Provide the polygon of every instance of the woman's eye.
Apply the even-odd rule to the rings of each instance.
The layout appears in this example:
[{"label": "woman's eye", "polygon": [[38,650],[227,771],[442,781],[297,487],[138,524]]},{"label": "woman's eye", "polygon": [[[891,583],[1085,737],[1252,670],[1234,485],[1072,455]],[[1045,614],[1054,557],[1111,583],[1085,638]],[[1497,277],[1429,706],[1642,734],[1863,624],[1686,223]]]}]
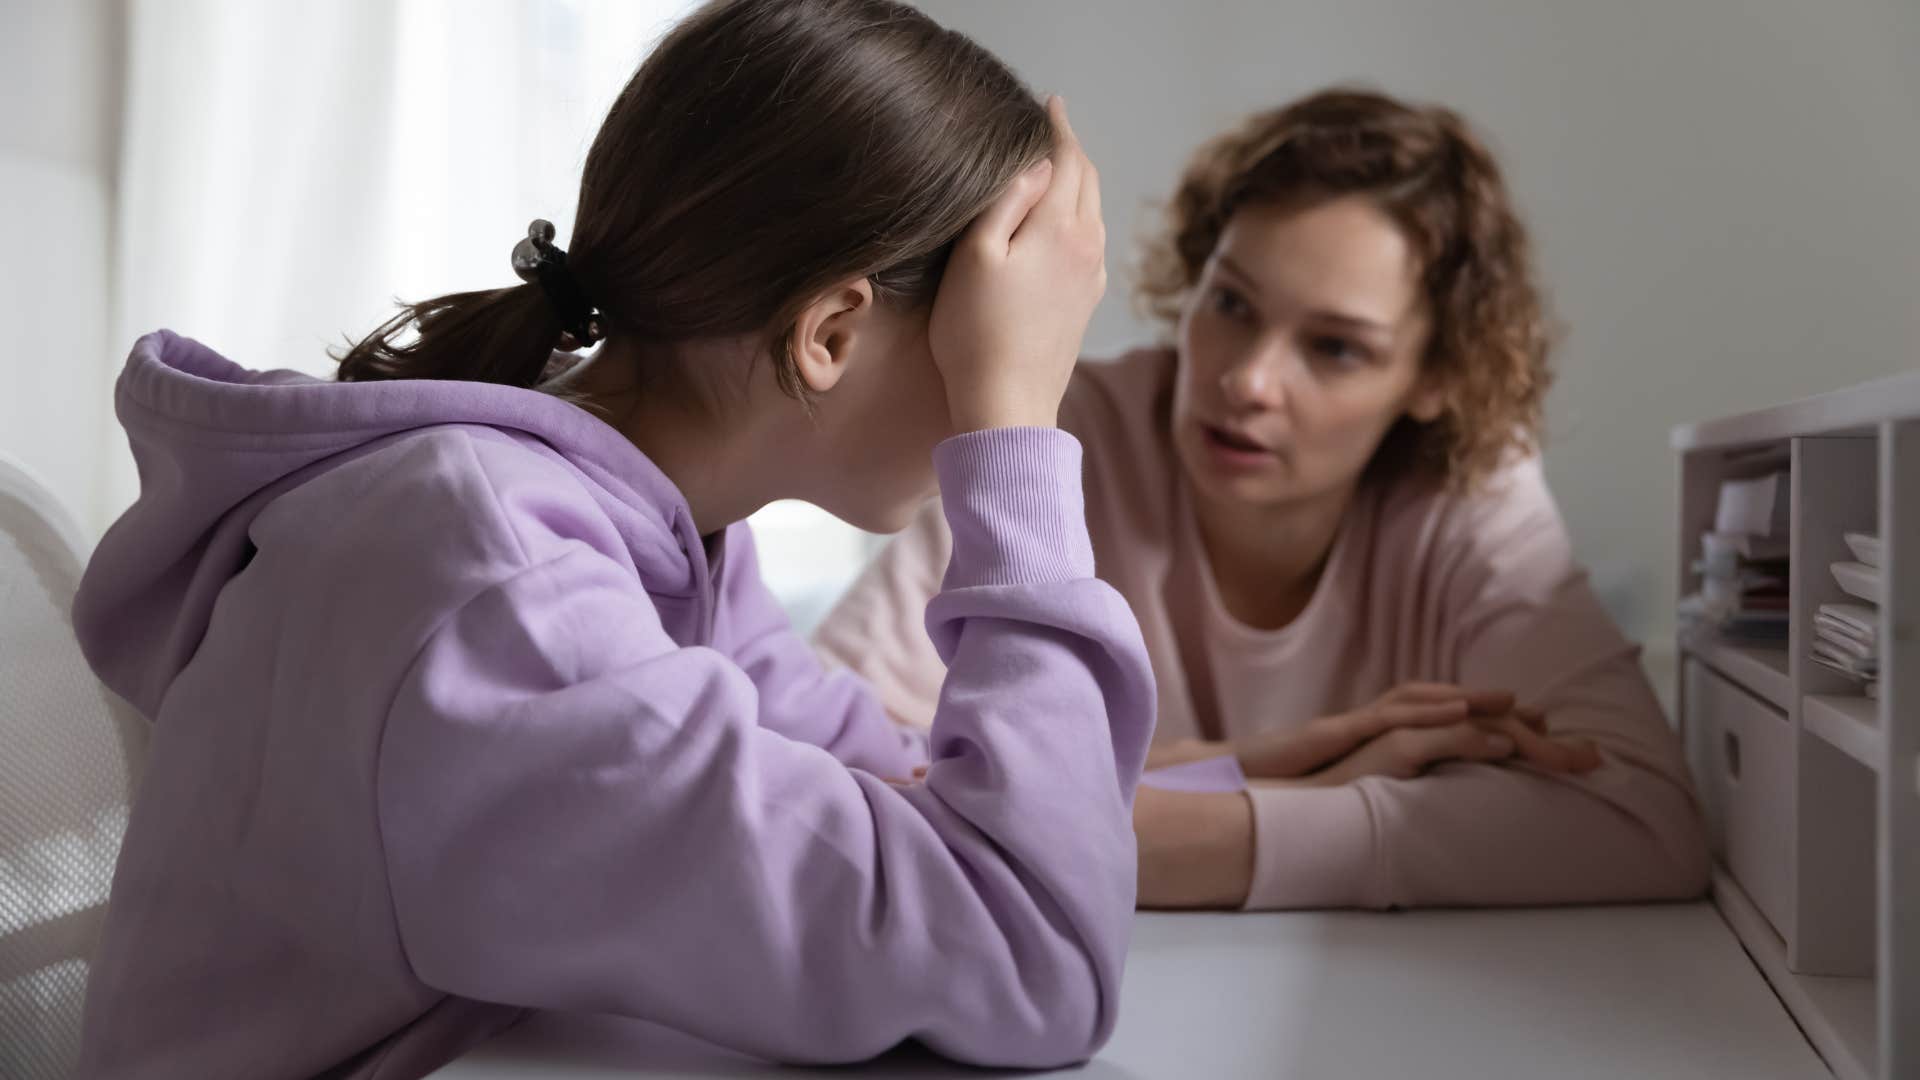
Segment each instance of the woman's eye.
[{"label": "woman's eye", "polygon": [[1370,354],[1364,346],[1345,338],[1327,335],[1313,337],[1309,343],[1313,355],[1341,366],[1350,366],[1362,363],[1370,358]]},{"label": "woman's eye", "polygon": [[1240,294],[1230,288],[1222,286],[1213,286],[1209,292],[1209,305],[1219,314],[1236,319],[1243,319],[1251,315],[1251,308]]}]

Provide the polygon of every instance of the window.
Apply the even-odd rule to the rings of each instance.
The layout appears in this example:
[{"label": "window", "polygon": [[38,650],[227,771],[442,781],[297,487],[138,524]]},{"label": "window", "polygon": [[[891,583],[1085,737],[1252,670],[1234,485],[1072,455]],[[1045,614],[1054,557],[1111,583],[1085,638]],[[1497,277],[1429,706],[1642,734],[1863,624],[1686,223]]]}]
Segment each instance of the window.
[{"label": "window", "polygon": [[[394,301],[513,284],[508,254],[533,218],[553,220],[562,238],[570,232],[580,168],[604,114],[646,53],[694,0],[356,0],[302,5],[183,0],[130,6],[129,114],[120,213],[119,342],[161,325],[194,336],[248,367],[332,371],[326,351],[391,316]],[[804,630],[820,617],[873,549],[872,538],[807,505],[772,506],[755,517],[767,581]],[[123,458],[109,484],[114,513],[138,490],[130,459]]]}]

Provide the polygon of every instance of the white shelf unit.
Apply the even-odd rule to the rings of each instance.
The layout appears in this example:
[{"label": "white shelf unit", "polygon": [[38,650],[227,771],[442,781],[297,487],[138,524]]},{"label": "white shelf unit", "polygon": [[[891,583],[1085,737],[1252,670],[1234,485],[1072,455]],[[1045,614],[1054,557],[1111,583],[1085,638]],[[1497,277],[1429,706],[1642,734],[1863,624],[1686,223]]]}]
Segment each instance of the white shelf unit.
[{"label": "white shelf unit", "polygon": [[[1677,713],[1718,860],[1713,892],[1726,919],[1829,1067],[1847,1080],[1920,1077],[1920,371],[1753,413],[1675,429],[1682,478],[1678,540],[1680,595],[1699,589],[1700,534],[1711,528],[1721,482],[1788,470],[1791,479],[1790,630],[1785,647],[1684,638],[1678,645]],[[1882,542],[1879,698],[1869,699],[1857,684],[1811,660],[1815,613],[1823,602],[1850,601],[1828,568],[1853,558],[1842,537],[1849,531],[1878,533]]]}]

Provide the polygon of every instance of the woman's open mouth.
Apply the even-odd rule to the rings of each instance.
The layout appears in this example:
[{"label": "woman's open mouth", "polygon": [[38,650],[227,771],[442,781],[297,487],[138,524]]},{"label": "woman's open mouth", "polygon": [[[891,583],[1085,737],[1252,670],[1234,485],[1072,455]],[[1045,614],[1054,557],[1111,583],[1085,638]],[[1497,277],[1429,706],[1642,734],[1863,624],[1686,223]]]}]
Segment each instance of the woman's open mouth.
[{"label": "woman's open mouth", "polygon": [[1201,424],[1203,439],[1210,456],[1221,465],[1238,470],[1266,467],[1274,463],[1277,458],[1275,451],[1241,434],[1209,424]]}]

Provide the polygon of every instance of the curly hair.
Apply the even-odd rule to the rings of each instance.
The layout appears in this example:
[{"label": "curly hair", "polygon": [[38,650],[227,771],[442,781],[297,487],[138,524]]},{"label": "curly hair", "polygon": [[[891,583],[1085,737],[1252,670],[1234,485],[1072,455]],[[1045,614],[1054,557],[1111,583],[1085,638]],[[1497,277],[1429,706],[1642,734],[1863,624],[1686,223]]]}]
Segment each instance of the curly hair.
[{"label": "curly hair", "polygon": [[1367,196],[1403,230],[1422,262],[1421,283],[1432,328],[1422,367],[1441,392],[1443,412],[1429,424],[1402,418],[1375,455],[1374,471],[1410,467],[1459,492],[1475,489],[1513,455],[1537,451],[1543,423],[1543,401],[1552,380],[1549,358],[1553,335],[1531,262],[1530,242],[1492,155],[1459,115],[1441,107],[1411,105],[1371,91],[1335,88],[1247,118],[1241,125],[1205,143],[1192,158],[1166,211],[1164,231],[1147,246],[1136,293],[1147,313],[1174,325],[1231,216],[1241,205],[1310,203],[1351,195]]}]

